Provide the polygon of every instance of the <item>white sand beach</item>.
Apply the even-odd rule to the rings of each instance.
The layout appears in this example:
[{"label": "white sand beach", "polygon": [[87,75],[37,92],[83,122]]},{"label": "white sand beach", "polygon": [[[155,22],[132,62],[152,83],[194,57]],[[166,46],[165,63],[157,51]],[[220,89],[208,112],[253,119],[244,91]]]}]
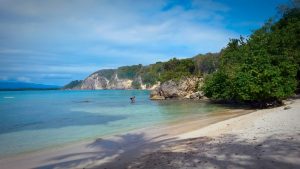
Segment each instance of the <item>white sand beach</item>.
[{"label": "white sand beach", "polygon": [[300,168],[300,99],[286,102],[289,105],[270,109],[261,110],[242,116],[223,121],[189,133],[183,134],[178,136],[178,141],[170,142],[154,152],[146,154],[133,162],[128,168],[159,168],[163,169],[172,168],[241,168],[249,169],[266,168],[272,169],[276,168],[285,169]]},{"label": "white sand beach", "polygon": [[300,168],[300,99],[294,99],[287,102],[288,105],[276,108],[260,110],[250,113],[246,110],[243,110],[244,113],[238,112],[231,112],[231,115],[224,113],[224,117],[220,116],[221,119],[206,119],[183,122],[179,124],[140,130],[107,138],[100,138],[93,141],[88,141],[62,147],[57,147],[50,150],[24,154],[0,160],[1,169],[21,169],[34,168],[38,169],[63,168],[105,168],[109,169],[130,168],[158,168],[162,169],[173,168],[270,168]]}]

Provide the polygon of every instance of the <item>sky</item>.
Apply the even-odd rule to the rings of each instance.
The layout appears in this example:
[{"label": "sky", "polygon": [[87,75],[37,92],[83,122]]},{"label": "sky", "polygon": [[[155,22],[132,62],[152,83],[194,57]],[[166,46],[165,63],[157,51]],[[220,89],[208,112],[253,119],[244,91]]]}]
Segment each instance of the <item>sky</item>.
[{"label": "sky", "polygon": [[242,35],[246,37],[254,30],[258,28],[271,17],[276,17],[277,13],[276,7],[281,4],[286,4],[289,0],[72,0],[0,0],[0,80],[18,81],[57,85],[64,85],[72,80],[83,79],[90,74],[100,69],[115,68],[126,65],[141,64],[145,65],[161,61],[166,61],[173,57],[182,58],[192,57],[200,53],[217,52],[226,46],[230,38],[236,38]]}]

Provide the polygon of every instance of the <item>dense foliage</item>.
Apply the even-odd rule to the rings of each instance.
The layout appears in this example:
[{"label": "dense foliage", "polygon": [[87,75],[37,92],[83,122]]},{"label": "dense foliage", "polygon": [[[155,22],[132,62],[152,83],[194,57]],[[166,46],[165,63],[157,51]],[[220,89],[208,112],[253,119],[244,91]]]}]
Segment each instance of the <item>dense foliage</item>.
[{"label": "dense foliage", "polygon": [[300,24],[299,8],[294,8],[285,11],[281,19],[274,23],[271,21],[267,22],[262,28],[256,31],[246,40],[242,38],[238,39],[232,39],[227,46],[221,53],[220,66],[218,71],[207,77],[203,90],[207,96],[213,99],[227,101],[257,103],[260,105],[266,105],[266,103],[274,102],[278,102],[294,93],[297,85],[297,71],[299,76],[299,70]]},{"label": "dense foliage", "polygon": [[80,86],[82,84],[82,80],[75,80],[73,81],[72,81],[63,87],[63,89],[72,89],[72,88]]},{"label": "dense foliage", "polygon": [[167,81],[172,79],[174,80],[178,80],[183,77],[189,76],[195,73],[195,65],[192,59],[184,59],[178,60],[180,59],[173,58],[167,62],[163,63],[163,70],[159,78],[160,81],[162,82]]},{"label": "dense foliage", "polygon": [[140,64],[138,65],[127,66],[119,67],[117,70],[118,78],[134,79],[139,72],[142,68],[142,65]]},{"label": "dense foliage", "polygon": [[196,72],[199,74],[208,74],[212,73],[217,70],[217,69],[219,65],[219,53],[208,53],[204,55],[202,54],[200,54],[194,57],[194,59],[196,66]]},{"label": "dense foliage", "polygon": [[113,76],[115,72],[115,69],[104,69],[100,70],[92,74],[98,74],[108,79],[111,79]]},{"label": "dense foliage", "polygon": [[157,63],[149,65],[150,66],[145,66],[140,73],[141,75],[141,76],[143,83],[149,86],[149,85],[153,85],[159,81],[159,79],[160,75],[163,70],[163,63],[161,62],[157,62]]},{"label": "dense foliage", "polygon": [[271,28],[272,33],[273,31],[270,48],[268,50],[273,53],[279,55],[290,56],[288,57],[293,58],[298,67],[297,74],[298,86],[298,90],[299,92],[300,70],[300,1],[294,1],[295,8],[294,6],[294,8],[283,11],[283,17],[277,23],[272,25]]}]

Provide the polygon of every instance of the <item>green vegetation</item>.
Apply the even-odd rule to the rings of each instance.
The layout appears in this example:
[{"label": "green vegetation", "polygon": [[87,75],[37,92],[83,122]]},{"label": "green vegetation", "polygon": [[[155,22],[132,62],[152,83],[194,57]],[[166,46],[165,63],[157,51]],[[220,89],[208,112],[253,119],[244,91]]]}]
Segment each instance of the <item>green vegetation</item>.
[{"label": "green vegetation", "polygon": [[72,81],[63,87],[63,89],[71,89],[75,87],[79,87],[82,83],[82,80],[75,80],[73,81]]},{"label": "green vegetation", "polygon": [[283,17],[276,23],[271,26],[271,31],[273,32],[271,38],[271,43],[268,49],[268,50],[274,54],[275,54],[283,56],[288,56],[291,60],[297,64],[297,74],[298,86],[298,90],[299,92],[300,72],[300,1],[294,1],[294,8],[286,8],[281,12],[283,13]]},{"label": "green vegetation", "polygon": [[[183,77],[188,76],[202,74],[210,73],[216,70],[218,65],[218,54],[212,54],[211,53],[204,55],[198,55],[193,58],[185,59],[178,59],[174,58],[166,62],[156,62],[155,64],[151,64],[147,66],[139,65],[126,66],[120,67],[117,69],[106,69],[100,70],[92,74],[98,74],[105,77],[110,80],[114,78],[113,76],[117,73],[119,79],[129,79],[133,80],[133,88],[138,89],[142,88],[140,82],[138,78],[140,77],[143,83],[149,86],[156,84],[158,81],[163,82],[173,79],[174,80],[178,80]],[[76,81],[75,81],[65,86],[69,87],[76,86]],[[78,86],[82,82],[78,82]]]},{"label": "green vegetation", "polygon": [[192,59],[184,59],[178,60],[180,59],[173,58],[167,62],[163,63],[162,67],[162,71],[159,78],[160,81],[163,82],[173,79],[174,80],[179,80],[180,78],[190,76],[194,74],[195,72],[195,64]]},{"label": "green vegetation", "polygon": [[202,54],[200,54],[194,57],[194,59],[196,66],[196,72],[199,74],[203,74],[201,75],[213,73],[215,71],[216,71],[219,66],[219,53],[208,53],[204,55]]},{"label": "green vegetation", "polygon": [[184,76],[189,76],[195,73],[195,62],[191,59],[178,59],[174,58],[166,62],[157,62],[157,63],[146,66],[138,65],[119,67],[117,70],[118,76],[120,78],[125,78],[134,80],[139,76],[141,76],[142,80],[145,84],[152,85],[160,81],[162,82],[173,79],[177,80]]},{"label": "green vegetation", "polygon": [[293,8],[284,11],[282,18],[276,22],[269,21],[260,29],[256,31],[246,40],[244,38],[236,39],[232,39],[228,44],[226,48],[222,50],[219,69],[211,75],[207,76],[204,87],[203,89],[207,97],[217,100],[233,102],[239,102],[254,103],[264,107],[270,103],[274,104],[282,102],[281,100],[290,96],[295,92],[297,84],[297,79],[299,83],[300,67],[299,68],[300,59],[300,15],[299,8]]},{"label": "green vegetation", "polygon": [[157,63],[149,65],[150,66],[144,66],[140,73],[141,75],[141,76],[143,83],[144,83],[148,86],[153,85],[159,81],[159,76],[160,78],[161,73],[163,70],[163,63],[161,62],[157,62]]},{"label": "green vegetation", "polygon": [[[178,80],[183,77],[194,75],[199,76],[199,75],[208,74],[213,72],[217,70],[219,63],[219,53],[208,53],[204,55],[200,54],[192,58],[184,59],[178,59],[174,58],[166,62],[156,62],[155,64],[151,64],[146,66],[141,65],[123,66],[116,69],[103,69],[93,73],[93,74],[97,74],[106,78],[109,80],[113,79],[117,72],[118,78],[123,79],[128,79],[133,80],[132,86],[136,89],[141,89],[140,79],[148,87],[153,85],[157,83],[158,81],[163,82],[170,80]],[[77,80],[69,83],[62,89],[70,89],[81,86],[82,80],[80,81]]]},{"label": "green vegetation", "polygon": [[134,79],[139,73],[142,68],[142,66],[140,63],[139,65],[127,66],[119,67],[117,70],[118,78]]},{"label": "green vegetation", "polygon": [[108,79],[111,79],[113,76],[115,72],[115,69],[104,69],[100,70],[92,74],[98,74]]},{"label": "green vegetation", "polygon": [[[133,80],[133,87],[137,89],[141,88],[140,80],[147,85],[153,85],[159,81],[164,82],[170,80],[178,80],[183,77],[192,76],[205,76],[205,83],[202,89],[207,97],[217,101],[245,103],[249,103],[261,106],[265,106],[269,104],[274,105],[280,103],[282,99],[286,98],[294,94],[298,86],[298,93],[300,90],[300,11],[300,1],[295,0],[292,7],[282,7],[280,17],[275,20],[270,20],[263,26],[257,30],[248,38],[231,39],[227,46],[219,53],[208,53],[204,55],[198,55],[192,58],[186,59],[178,59],[174,58],[166,62],[159,62],[146,66],[141,65],[125,66],[114,69],[101,70],[96,72],[108,79],[112,79],[113,75],[117,73],[119,78],[125,78]],[[74,81],[67,86],[73,86],[80,85],[81,81]]]}]

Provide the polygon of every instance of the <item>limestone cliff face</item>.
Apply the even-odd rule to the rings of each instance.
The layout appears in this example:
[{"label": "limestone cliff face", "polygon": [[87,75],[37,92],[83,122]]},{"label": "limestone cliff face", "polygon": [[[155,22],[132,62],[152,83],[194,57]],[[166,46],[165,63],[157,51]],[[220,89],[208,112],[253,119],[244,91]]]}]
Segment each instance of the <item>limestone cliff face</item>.
[{"label": "limestone cliff face", "polygon": [[114,74],[113,78],[109,81],[107,86],[106,89],[132,89],[132,84],[133,80],[127,79],[119,79],[117,74]]},{"label": "limestone cliff face", "polygon": [[178,81],[170,80],[166,82],[165,82],[158,86],[153,90],[152,90],[150,95],[150,99],[155,100],[161,100],[174,98],[181,99],[200,99],[204,97],[204,96],[203,92],[197,90],[203,85],[203,78],[193,77],[189,77],[187,78],[182,78],[182,79]]},{"label": "limestone cliff face", "polygon": [[89,76],[80,83],[70,88],[64,88],[67,89],[86,90],[93,90],[112,89],[134,89],[133,83],[134,81],[140,84],[140,89],[145,89],[143,90],[152,89],[158,85],[148,86],[147,85],[143,83],[142,78],[139,76],[132,80],[123,78],[124,79],[119,78],[117,73],[114,73],[111,77],[110,79],[109,79],[101,74],[96,72],[97,73],[94,73]]},{"label": "limestone cliff face", "polygon": [[112,78],[111,79],[107,79],[107,78],[100,75],[96,73],[91,75],[84,80],[83,81],[80,87],[80,89],[92,90],[111,89],[132,89],[132,84],[133,80],[127,79],[119,79],[117,74],[114,74]]},{"label": "limestone cliff face", "polygon": [[93,74],[91,75],[84,80],[83,81],[81,84],[82,85],[78,88],[81,89],[93,90],[100,89],[106,89],[108,85],[109,81],[105,77],[99,76],[97,75],[99,74]]},{"label": "limestone cliff face", "polygon": [[134,89],[151,90],[150,99],[156,100],[176,98],[179,99],[198,99],[203,98],[203,92],[197,90],[203,85],[203,78],[195,77],[185,77],[178,81],[172,80],[163,83],[157,82],[157,84],[151,85],[147,85],[143,83],[142,77],[138,75],[132,79],[123,78],[119,78],[118,73],[115,71],[109,74],[107,70],[106,75],[103,70],[94,73],[89,76],[81,81],[74,81],[67,85],[66,85],[64,89],[89,90],[93,90],[116,89]]}]

